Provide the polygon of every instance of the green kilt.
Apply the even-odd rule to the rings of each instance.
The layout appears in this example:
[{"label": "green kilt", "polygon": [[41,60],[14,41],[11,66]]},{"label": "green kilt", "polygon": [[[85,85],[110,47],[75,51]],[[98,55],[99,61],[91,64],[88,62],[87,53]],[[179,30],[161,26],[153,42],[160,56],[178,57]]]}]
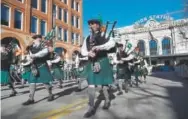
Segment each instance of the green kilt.
[{"label": "green kilt", "polygon": [[10,74],[8,70],[1,70],[1,78],[0,83],[2,84],[6,84],[10,83]]},{"label": "green kilt", "polygon": [[57,66],[53,66],[55,67],[52,67],[53,72],[52,76],[53,74],[53,78],[60,80],[60,79],[64,79],[64,74],[63,70],[59,67]]},{"label": "green kilt", "polygon": [[27,71],[23,73],[22,74],[22,79],[27,80],[29,80],[31,73],[31,71]]},{"label": "green kilt", "polygon": [[30,83],[48,83],[52,81],[53,79],[53,78],[49,69],[49,68],[46,63],[44,64],[37,65],[39,73],[39,76],[36,77],[31,73],[30,77],[28,81]]},{"label": "green kilt", "polygon": [[141,68],[141,72],[140,70],[141,74],[142,75],[147,75],[148,73],[147,68],[143,67],[145,68]]},{"label": "green kilt", "polygon": [[25,70],[22,74],[22,79],[27,80],[30,78],[31,73],[30,66],[29,67],[25,67],[24,70]]},{"label": "green kilt", "polygon": [[129,66],[126,66],[122,67],[118,67],[117,72],[117,79],[126,79],[127,80],[131,78],[131,73],[128,67]]},{"label": "green kilt", "polygon": [[88,73],[88,84],[91,85],[105,85],[112,84],[113,82],[113,71],[111,65],[110,67],[109,59],[107,57],[103,57],[105,58],[102,58],[96,61],[100,62],[100,65],[101,69],[99,73],[94,73],[92,70],[92,65],[91,61],[88,65],[88,69],[87,67]]},{"label": "green kilt", "polygon": [[134,68],[134,75],[136,76],[140,76],[141,75],[141,71],[138,66],[137,64]]},{"label": "green kilt", "polygon": [[87,64],[83,66],[78,68],[77,71],[76,75],[78,79],[79,78],[86,78],[87,80],[88,74],[88,64]]},{"label": "green kilt", "polygon": [[71,71],[71,75],[74,76],[76,76],[77,72],[76,68],[73,68]]}]

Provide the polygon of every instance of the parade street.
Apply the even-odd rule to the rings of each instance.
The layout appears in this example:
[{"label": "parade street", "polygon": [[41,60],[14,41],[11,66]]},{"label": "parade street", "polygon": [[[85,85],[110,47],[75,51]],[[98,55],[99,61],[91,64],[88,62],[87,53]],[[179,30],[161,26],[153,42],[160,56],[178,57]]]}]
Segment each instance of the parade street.
[{"label": "parade street", "polygon": [[[143,83],[139,85],[139,87],[134,86],[130,88],[128,93],[117,97],[116,92],[114,92],[115,98],[111,101],[111,106],[108,111],[102,110],[103,100],[99,106],[100,101],[98,99],[98,105],[97,113],[90,119],[188,119],[188,80],[177,77],[174,72],[157,72],[159,73],[154,73],[150,76],[147,77],[147,83]],[[64,89],[59,89],[54,86],[53,94],[55,94],[55,100],[51,102],[47,102],[47,94],[46,90],[43,85],[38,85],[37,90],[35,94],[35,104],[27,106],[22,106],[22,103],[28,99],[29,91],[28,86],[22,89],[16,88],[18,92],[17,96],[13,97],[6,97],[11,91],[6,87],[2,87],[1,102],[2,107],[1,109],[2,113],[1,114],[3,119],[83,119],[84,114],[87,109],[87,89],[77,93],[77,83],[68,81],[64,83]]]}]

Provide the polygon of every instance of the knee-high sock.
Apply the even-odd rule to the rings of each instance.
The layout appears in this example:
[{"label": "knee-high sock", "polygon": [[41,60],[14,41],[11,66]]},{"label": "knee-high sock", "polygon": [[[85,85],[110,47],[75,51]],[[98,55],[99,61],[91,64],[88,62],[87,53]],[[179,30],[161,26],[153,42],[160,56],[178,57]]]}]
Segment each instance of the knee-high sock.
[{"label": "knee-high sock", "polygon": [[122,87],[124,80],[125,79],[119,79],[118,81],[119,91],[122,91],[123,87]]},{"label": "knee-high sock", "polygon": [[128,89],[129,79],[125,79],[123,85],[124,83],[124,87],[126,91]]},{"label": "knee-high sock", "polygon": [[146,75],[144,75],[144,80],[146,80]]},{"label": "knee-high sock", "polygon": [[108,91],[109,87],[107,86],[103,86],[103,92],[105,99],[106,103],[107,102],[111,101],[109,99],[109,92]]},{"label": "knee-high sock", "polygon": [[30,100],[34,100],[34,96],[36,89],[36,84],[35,83],[31,83],[29,86],[30,94],[29,93],[29,98]]},{"label": "knee-high sock", "polygon": [[90,109],[93,109],[95,104],[94,105],[95,101],[94,103],[95,97],[95,87],[93,86],[89,86],[88,89],[89,103]]},{"label": "knee-high sock", "polygon": [[49,94],[49,96],[52,95],[52,87],[49,83],[45,83],[44,85],[47,90]]},{"label": "knee-high sock", "polygon": [[62,79],[57,80],[59,81],[59,85],[62,85]]},{"label": "knee-high sock", "polygon": [[23,79],[22,78],[21,85],[24,86],[25,80]]},{"label": "knee-high sock", "polygon": [[9,84],[9,88],[13,91],[11,92],[16,92],[12,82],[10,82]]}]

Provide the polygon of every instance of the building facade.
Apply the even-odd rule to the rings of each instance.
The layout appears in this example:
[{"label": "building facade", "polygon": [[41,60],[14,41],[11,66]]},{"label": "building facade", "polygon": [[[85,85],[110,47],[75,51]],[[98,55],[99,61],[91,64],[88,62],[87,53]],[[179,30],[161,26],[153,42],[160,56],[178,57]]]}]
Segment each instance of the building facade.
[{"label": "building facade", "polygon": [[135,44],[136,43],[141,55],[148,59],[148,63],[155,65],[159,64],[164,65],[175,65],[180,62],[186,60],[188,60],[188,19],[184,19],[172,20],[174,19],[167,15],[154,15],[152,16],[146,17],[134,23],[133,25],[127,26],[120,28],[115,29],[115,33],[120,35],[121,39],[129,40],[133,40]]},{"label": "building facade", "polygon": [[48,32],[52,30],[53,26],[53,24],[55,24],[56,34],[56,36],[54,40],[55,42],[55,47],[57,48],[61,48],[63,51],[64,55],[67,60],[71,60],[72,59],[72,55],[75,51],[79,51],[81,47],[79,47],[82,42],[82,0],[1,0],[1,40],[5,40],[10,37],[16,38],[18,41],[23,51],[25,50],[26,46],[30,44],[32,40],[32,35],[36,34],[40,34],[44,37]]}]

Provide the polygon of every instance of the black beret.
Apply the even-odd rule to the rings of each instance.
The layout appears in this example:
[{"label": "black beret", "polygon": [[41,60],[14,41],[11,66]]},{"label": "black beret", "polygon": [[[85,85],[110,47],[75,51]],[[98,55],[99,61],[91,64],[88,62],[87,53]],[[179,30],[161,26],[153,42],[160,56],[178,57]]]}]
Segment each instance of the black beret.
[{"label": "black beret", "polygon": [[33,39],[42,38],[42,35],[38,35],[40,34],[32,36]]},{"label": "black beret", "polygon": [[93,24],[93,23],[101,25],[101,24],[100,20],[96,19],[90,19],[92,20],[88,20],[88,24]]}]

